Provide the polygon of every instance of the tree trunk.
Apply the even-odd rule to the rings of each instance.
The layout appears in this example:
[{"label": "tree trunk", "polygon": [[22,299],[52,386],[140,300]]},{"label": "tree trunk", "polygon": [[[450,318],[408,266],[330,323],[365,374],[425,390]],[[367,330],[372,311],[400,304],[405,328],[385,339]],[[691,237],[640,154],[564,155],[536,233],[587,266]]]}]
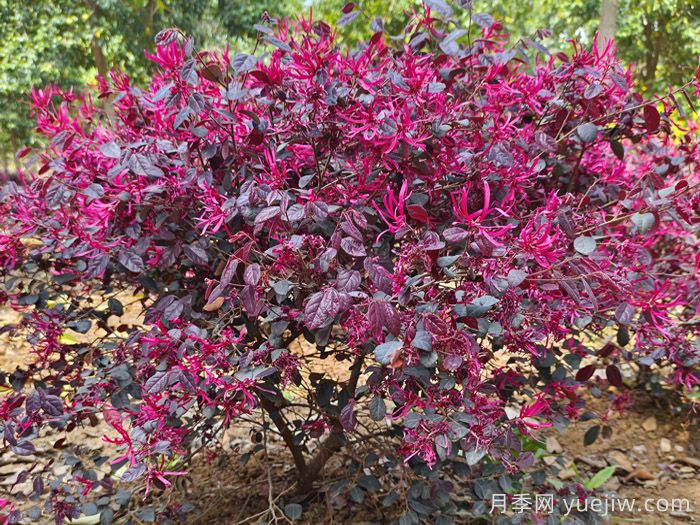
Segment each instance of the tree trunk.
[{"label": "tree trunk", "polygon": [[3,173],[2,182],[6,182],[10,180],[9,165],[8,159],[8,155],[7,151],[3,149],[2,154],[2,167]]},{"label": "tree trunk", "polygon": [[97,68],[98,72],[102,77],[107,78],[109,71],[105,57],[100,44],[96,36],[93,36],[91,43],[91,46],[96,68]]},{"label": "tree trunk", "polygon": [[645,17],[644,29],[645,39],[645,66],[643,79],[648,88],[654,83],[657,68],[662,50],[666,44],[667,39],[666,30],[667,18],[662,15],[654,18],[652,12]]},{"label": "tree trunk", "polygon": [[[99,75],[107,81],[109,80],[109,68],[101,46],[96,36],[93,36],[91,43],[92,52],[96,67]],[[111,122],[116,122],[116,116],[112,102],[112,98],[111,96],[104,99],[104,106],[106,115]]]},{"label": "tree trunk", "polygon": [[141,37],[142,47],[149,50],[153,48],[154,42],[153,38],[155,33],[154,26],[154,18],[157,7],[156,0],[148,0],[141,13],[143,24],[143,33]]},{"label": "tree trunk", "polygon": [[600,21],[598,31],[598,35],[597,46],[599,51],[604,50],[608,43],[615,38],[619,5],[619,0],[601,0],[600,13]]},{"label": "tree trunk", "polygon": [[[321,442],[310,458],[305,459],[303,447],[294,443],[294,436],[291,428],[281,413],[283,407],[259,394],[260,407],[269,415],[292,455],[296,469],[297,479],[297,490],[302,494],[310,492],[313,488],[313,483],[319,479],[327,462],[336,453],[345,445],[346,441],[345,433],[339,421],[333,421],[331,433]],[[358,381],[362,371],[363,356],[357,356],[350,369],[351,375],[345,388],[353,400],[356,394]]]},{"label": "tree trunk", "polygon": [[21,169],[21,165],[19,160],[16,155],[17,150],[18,151],[19,147],[16,136],[11,134],[10,141],[12,150],[12,155],[14,164],[15,174],[18,175]]}]

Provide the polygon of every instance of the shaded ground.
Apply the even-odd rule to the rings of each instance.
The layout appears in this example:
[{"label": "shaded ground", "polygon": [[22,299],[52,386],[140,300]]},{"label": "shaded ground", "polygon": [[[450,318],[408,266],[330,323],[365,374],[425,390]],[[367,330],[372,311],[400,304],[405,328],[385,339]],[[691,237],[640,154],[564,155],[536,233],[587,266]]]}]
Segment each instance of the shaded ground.
[{"label": "shaded ground", "polygon": [[[591,446],[583,446],[583,435],[598,421],[578,422],[561,435],[550,429],[542,436],[550,454],[543,459],[559,480],[588,479],[608,465],[618,465],[616,473],[603,487],[610,497],[634,500],[636,512],[613,512],[608,518],[607,523],[636,523],[653,525],[700,523],[700,439],[694,415],[673,416],[667,407],[658,405],[646,393],[635,393],[634,405],[622,415],[613,413],[606,421],[612,432],[605,431]],[[362,504],[355,503],[340,495],[325,493],[313,499],[301,501],[293,494],[294,479],[289,452],[273,434],[265,440],[265,447],[260,447],[260,436],[251,432],[251,426],[243,422],[228,432],[215,452],[195,458],[189,478],[179,480],[173,488],[159,496],[194,503],[197,509],[191,516],[190,523],[220,525],[268,522],[271,517],[267,509],[273,508],[277,523],[288,523],[282,509],[290,502],[303,503],[304,513],[299,523],[322,524],[385,524],[396,518],[397,508],[382,508],[381,497],[365,499]],[[110,445],[102,441],[105,428],[99,425],[78,430],[70,440],[77,446],[59,451],[53,447],[56,437],[42,439],[37,442],[39,454],[57,458],[68,452],[87,458],[108,453]],[[32,457],[19,458],[7,453],[0,455],[0,498],[27,488],[32,480],[17,483],[17,474],[31,464]],[[0,334],[0,369],[9,370],[27,361],[28,347]],[[324,486],[329,486],[348,475],[339,457],[330,463],[325,472]],[[318,365],[328,372],[328,366],[336,367],[338,375],[344,374],[348,364],[324,362]],[[591,399],[589,408],[602,413],[607,405],[602,401]],[[0,325],[13,318],[14,313],[0,309]],[[88,518],[78,521],[84,524],[97,523]],[[134,501],[134,517],[141,503]],[[54,466],[58,474],[65,467]],[[301,345],[292,351],[304,352]],[[35,503],[21,504],[26,509]],[[129,322],[139,321],[135,316]],[[257,446],[259,450],[249,453]]]},{"label": "shaded ground", "polygon": [[[548,450],[556,447],[558,441],[564,462],[558,477],[563,480],[571,479],[577,473],[587,480],[607,465],[617,465],[616,474],[602,487],[611,498],[624,498],[629,501],[634,500],[636,512],[610,512],[608,523],[636,523],[653,525],[700,522],[700,438],[697,425],[691,418],[671,415],[667,409],[656,404],[644,393],[635,394],[634,405],[622,414],[613,414],[607,422],[613,433],[606,437],[605,432],[591,445],[583,446],[584,433],[598,422],[592,421],[575,423],[563,435],[549,432]],[[589,406],[603,408],[603,403],[595,400]],[[687,503],[673,500],[687,498]],[[664,510],[666,500],[670,507]],[[672,511],[671,506],[675,503],[677,508]]]},{"label": "shaded ground", "polygon": [[[608,420],[613,433],[608,437],[601,437],[591,446],[583,446],[583,435],[593,422],[577,423],[563,434],[549,433],[548,446],[557,450],[547,460],[553,468],[557,457],[563,464],[557,477],[568,481],[577,475],[586,480],[608,465],[618,465],[617,473],[603,486],[606,498],[634,500],[636,512],[610,512],[607,523],[634,523],[654,525],[689,523],[700,523],[700,443],[697,428],[689,428],[687,419],[671,416],[640,394],[634,406],[621,417],[616,415]],[[293,475],[287,453],[279,443],[274,442],[269,446],[270,457],[267,461],[263,452],[253,455],[243,466],[236,451],[250,447],[251,439],[241,436],[230,438],[220,457],[210,461],[200,458],[194,465],[192,479],[184,489],[203,511],[190,522],[213,524],[257,523],[255,516],[269,507],[270,495],[281,506],[293,499]],[[361,505],[328,494],[321,500],[304,505],[303,524],[384,524],[397,517],[390,510],[366,502]],[[337,464],[326,470],[326,481],[343,478],[344,472]],[[652,419],[657,427],[649,431]]]}]

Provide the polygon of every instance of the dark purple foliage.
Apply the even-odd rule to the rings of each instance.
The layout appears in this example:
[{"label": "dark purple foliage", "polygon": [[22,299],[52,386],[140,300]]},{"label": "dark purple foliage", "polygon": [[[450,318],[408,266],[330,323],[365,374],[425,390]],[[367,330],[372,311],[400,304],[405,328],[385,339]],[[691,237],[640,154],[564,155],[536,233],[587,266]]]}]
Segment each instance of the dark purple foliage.
[{"label": "dark purple foliage", "polygon": [[[610,50],[574,48],[571,55],[546,56],[508,47],[500,24],[484,14],[474,18],[482,37],[468,41],[465,30],[444,31],[453,6],[432,0],[427,11],[414,14],[399,45],[380,32],[354,52],[337,46],[330,26],[304,19],[261,31],[261,54],[199,51],[176,29],[160,32],[152,60],[159,68],[149,86],[135,87],[123,73],[100,80],[95,96],[111,102],[111,114],[96,106],[91,96],[49,86],[32,93],[38,128],[48,142],[20,183],[5,185],[0,202],[1,299],[23,314],[19,324],[2,328],[29,336],[35,364],[0,378],[12,391],[0,397],[0,421],[6,446],[18,455],[33,454],[32,439],[40,432],[69,431],[99,416],[113,429],[105,439],[121,448],[113,466],[124,481],[164,490],[185,467],[169,470],[168,462],[208,443],[240,417],[267,413],[293,454],[301,489],[308,490],[331,455],[364,433],[366,420],[394,442],[403,459],[424,472],[451,464],[452,473],[475,467],[486,453],[505,474],[532,467],[535,457],[522,449],[521,435],[582,416],[581,389],[603,368],[622,405],[626,398],[618,362],[625,358],[671,366],[673,383],[689,390],[700,384],[697,316],[700,298],[698,147],[691,132],[674,139],[673,100],[648,102],[630,90],[632,78]],[[93,479],[77,467],[68,483],[51,488],[52,509],[59,517],[74,515],[79,505],[68,493],[114,492],[111,479]],[[309,342],[317,357],[339,361],[348,372],[342,378],[318,369],[307,375],[308,356],[289,345],[300,337]],[[443,495],[411,506],[413,513],[450,512],[449,483],[432,475],[430,488]],[[124,315],[123,297],[136,293],[146,324],[114,326],[109,317]],[[616,334],[618,343],[599,353],[590,336]],[[297,411],[283,394],[293,386],[309,410]],[[377,480],[361,477],[360,490],[372,490]],[[341,22],[350,24],[359,12],[350,7]]]}]

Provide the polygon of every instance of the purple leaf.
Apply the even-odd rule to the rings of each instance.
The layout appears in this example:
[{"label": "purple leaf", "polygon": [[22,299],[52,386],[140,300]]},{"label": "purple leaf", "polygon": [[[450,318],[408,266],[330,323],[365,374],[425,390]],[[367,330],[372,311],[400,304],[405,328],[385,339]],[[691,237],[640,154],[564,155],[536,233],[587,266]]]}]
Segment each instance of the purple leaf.
[{"label": "purple leaf", "polygon": [[42,405],[42,397],[39,391],[34,391],[27,396],[25,403],[25,409],[28,414],[32,414],[37,412],[41,409]]},{"label": "purple leaf", "polygon": [[453,372],[457,371],[462,364],[463,360],[462,356],[455,354],[450,354],[444,358],[443,363],[444,368],[449,371]]},{"label": "purple leaf", "polygon": [[378,362],[384,365],[388,365],[392,363],[396,354],[401,350],[403,346],[403,341],[389,341],[377,346],[374,351],[375,356]]},{"label": "purple leaf", "polygon": [[164,176],[164,172],[150,161],[147,156],[139,153],[134,153],[129,160],[129,167],[134,173],[141,176],[159,178]]},{"label": "purple leaf", "polygon": [[488,29],[493,26],[494,20],[492,16],[487,13],[476,13],[472,15],[472,21],[484,29]]},{"label": "purple leaf", "polygon": [[228,285],[232,280],[236,273],[236,270],[239,263],[238,259],[233,256],[230,256],[224,269],[221,276],[220,282],[220,286],[224,287]]},{"label": "purple leaf", "polygon": [[515,161],[514,160],[513,155],[506,145],[499,143],[497,143],[490,149],[487,155],[487,158],[494,163],[499,166],[506,167],[512,167]]},{"label": "purple leaf", "polygon": [[363,237],[362,233],[354,223],[348,220],[346,220],[341,223],[341,228],[346,234],[354,239],[359,242],[363,242]]},{"label": "purple leaf", "polygon": [[361,276],[359,272],[354,270],[339,269],[335,287],[340,291],[345,292],[351,292],[357,290],[361,282]]},{"label": "purple leaf", "polygon": [[259,264],[253,263],[246,268],[244,274],[244,282],[249,285],[254,286],[258,284],[260,280],[261,276],[261,269]]},{"label": "purple leaf", "polygon": [[335,318],[340,308],[340,297],[338,291],[334,288],[328,288],[323,291],[317,292],[312,295],[307,302],[305,307],[304,314],[305,323],[308,328],[312,330],[319,328]]},{"label": "purple leaf", "polygon": [[[192,93],[188,101],[188,106],[195,112],[199,112],[203,111],[206,107],[206,101],[203,95],[196,92]],[[203,152],[203,157],[206,161],[210,159],[215,155],[217,151],[217,147],[214,143],[204,148]]]},{"label": "purple leaf", "polygon": [[41,476],[35,476],[35,477],[32,484],[34,494],[38,496],[41,495],[44,489],[44,484],[42,479]]},{"label": "purple leaf", "polygon": [[346,253],[354,257],[363,257],[367,255],[363,244],[356,240],[350,237],[346,237],[341,240],[341,246]]},{"label": "purple leaf", "polygon": [[286,212],[285,217],[290,221],[294,222],[298,222],[304,219],[306,214],[305,207],[300,204],[296,203],[289,207],[289,208]]},{"label": "purple leaf", "polygon": [[167,28],[162,30],[157,33],[154,39],[156,46],[165,46],[175,41],[179,33],[179,30],[174,28]]},{"label": "purple leaf", "polygon": [[613,364],[611,364],[606,367],[606,376],[610,384],[620,389],[623,385],[623,381],[622,376],[618,367]]},{"label": "purple leaf", "polygon": [[232,57],[230,63],[236,73],[241,74],[254,69],[257,64],[257,57],[248,54],[242,53],[238,53]]},{"label": "purple leaf", "polygon": [[208,254],[204,248],[197,244],[192,244],[183,246],[183,250],[186,256],[194,263],[201,266],[205,266],[208,262]]},{"label": "purple leaf", "polygon": [[57,417],[63,415],[64,411],[64,404],[62,400],[58,396],[52,395],[46,395],[42,401],[42,408],[46,414],[50,416]]},{"label": "purple leaf", "polygon": [[597,244],[594,238],[589,236],[579,236],[574,241],[574,246],[575,250],[583,255],[590,255],[596,250]]},{"label": "purple leaf", "polygon": [[121,149],[115,142],[111,141],[101,145],[99,149],[106,157],[116,159],[121,159]]},{"label": "purple leaf", "polygon": [[173,126],[174,129],[179,129],[194,113],[193,109],[189,106],[183,106],[178,113],[174,121]]},{"label": "purple leaf", "polygon": [[370,403],[369,408],[370,413],[370,417],[375,421],[379,421],[383,420],[386,416],[387,411],[386,404],[384,400],[381,396],[375,396]]},{"label": "purple leaf", "polygon": [[30,456],[36,452],[34,445],[30,442],[25,440],[21,440],[15,444],[10,444],[10,450],[19,456]]},{"label": "purple leaf", "polygon": [[328,206],[325,202],[316,200],[308,202],[306,206],[306,213],[314,216],[318,220],[325,220],[328,216]]},{"label": "purple leaf", "polygon": [[576,130],[577,135],[579,136],[584,143],[592,143],[597,139],[598,135],[598,127],[594,124],[589,122],[585,122],[579,126]]},{"label": "purple leaf", "polygon": [[254,222],[256,225],[261,224],[276,217],[280,215],[281,211],[279,206],[268,206],[270,207],[263,208],[258,214],[255,218]]},{"label": "purple leaf", "polygon": [[146,320],[155,319],[161,316],[166,320],[171,321],[177,319],[183,311],[183,305],[174,295],[167,295],[160,299],[149,312],[150,316]]},{"label": "purple leaf", "polygon": [[439,46],[447,55],[454,56],[458,55],[460,50],[459,45],[457,42],[459,38],[467,34],[467,31],[463,29],[455,29],[443,39]]},{"label": "purple leaf", "polygon": [[103,187],[95,183],[91,183],[86,189],[85,187],[84,194],[88,197],[87,202],[91,202],[94,200],[101,199],[105,195],[105,191]]},{"label": "purple leaf", "polygon": [[351,23],[361,14],[361,10],[355,10],[348,13],[343,14],[336,24],[339,28],[340,27],[347,25]]},{"label": "purple leaf", "polygon": [[522,469],[527,469],[532,467],[535,463],[535,457],[532,452],[527,451],[521,454],[518,458],[516,462],[517,466]]},{"label": "purple leaf", "polygon": [[648,104],[644,106],[643,111],[645,125],[647,129],[650,133],[654,133],[658,130],[660,123],[660,115],[658,111],[653,104]]},{"label": "purple leaf", "polygon": [[152,394],[162,392],[169,386],[170,376],[168,371],[157,371],[145,382],[144,387],[145,391]]},{"label": "purple leaf", "polygon": [[357,418],[355,412],[355,400],[351,399],[342,409],[340,415],[340,421],[343,428],[348,431],[353,431],[357,424]]},{"label": "purple leaf", "polygon": [[186,370],[180,370],[179,375],[179,382],[183,389],[191,393],[197,393],[197,378],[190,372]]},{"label": "purple leaf", "polygon": [[383,266],[379,265],[368,259],[364,260],[364,267],[370,279],[376,288],[387,294],[393,294],[393,281],[390,274]]},{"label": "purple leaf", "polygon": [[121,477],[121,481],[127,483],[135,481],[141,477],[145,473],[147,469],[145,465],[141,463],[138,463],[131,466],[123,473]]},{"label": "purple leaf", "polygon": [[527,273],[521,270],[517,269],[511,269],[508,273],[507,280],[510,287],[514,288],[518,286],[527,279],[528,275]]},{"label": "purple leaf", "polygon": [[582,382],[586,382],[592,377],[596,370],[596,366],[592,364],[584,367],[578,370],[575,377],[576,381]]},{"label": "purple leaf", "polygon": [[145,266],[142,258],[131,250],[119,252],[118,261],[128,270],[135,273],[140,273],[145,271]]},{"label": "purple leaf", "polygon": [[443,0],[425,0],[425,5],[434,11],[440,14],[445,18],[451,18],[453,11],[449,4]]},{"label": "purple leaf", "polygon": [[448,243],[452,244],[456,244],[460,243],[464,241],[470,236],[468,231],[458,227],[452,227],[447,229],[443,232],[443,236]]},{"label": "purple leaf", "polygon": [[631,324],[633,317],[635,313],[635,308],[626,302],[622,302],[616,309],[615,312],[615,316],[617,320],[620,324],[627,325]]},{"label": "purple leaf", "polygon": [[603,88],[602,85],[596,82],[589,85],[584,91],[584,98],[589,100],[595,98],[603,92]]},{"label": "purple leaf", "polygon": [[269,35],[265,35],[264,40],[265,40],[273,45],[278,48],[289,53],[293,52],[291,48],[287,43],[276,37],[272,35],[268,34]]},{"label": "purple leaf", "polygon": [[239,297],[245,310],[249,315],[251,317],[255,318],[262,312],[264,305],[258,300],[258,296],[255,287],[251,285],[245,285],[240,293]]},{"label": "purple leaf", "polygon": [[398,313],[389,302],[382,300],[374,300],[369,303],[367,315],[371,328],[375,330],[380,330],[385,327],[392,335],[396,336],[400,333],[401,327],[401,319]]}]

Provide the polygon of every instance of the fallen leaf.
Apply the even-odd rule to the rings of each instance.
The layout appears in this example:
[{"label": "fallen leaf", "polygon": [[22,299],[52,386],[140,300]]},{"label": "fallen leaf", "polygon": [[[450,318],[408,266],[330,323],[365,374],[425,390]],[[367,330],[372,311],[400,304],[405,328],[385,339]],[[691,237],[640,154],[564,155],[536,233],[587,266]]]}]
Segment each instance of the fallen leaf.
[{"label": "fallen leaf", "polygon": [[607,462],[603,459],[590,456],[576,456],[574,459],[575,462],[580,462],[595,468],[600,469],[607,467]]},{"label": "fallen leaf", "polygon": [[222,306],[224,302],[224,297],[222,296],[218,296],[215,300],[211,302],[206,304],[203,308],[203,311],[210,312],[216,311],[217,310]]},{"label": "fallen leaf", "polygon": [[654,475],[650,472],[644,469],[635,469],[627,475],[624,479],[627,483],[632,480],[641,481],[650,481],[656,479]]},{"label": "fallen leaf", "polygon": [[679,458],[675,461],[698,468],[700,468],[700,459],[692,457],[685,456],[680,458]]},{"label": "fallen leaf", "polygon": [[616,450],[612,450],[607,455],[608,459],[611,464],[618,466],[619,470],[623,471],[627,473],[632,472],[634,469],[632,463],[625,454]]}]

